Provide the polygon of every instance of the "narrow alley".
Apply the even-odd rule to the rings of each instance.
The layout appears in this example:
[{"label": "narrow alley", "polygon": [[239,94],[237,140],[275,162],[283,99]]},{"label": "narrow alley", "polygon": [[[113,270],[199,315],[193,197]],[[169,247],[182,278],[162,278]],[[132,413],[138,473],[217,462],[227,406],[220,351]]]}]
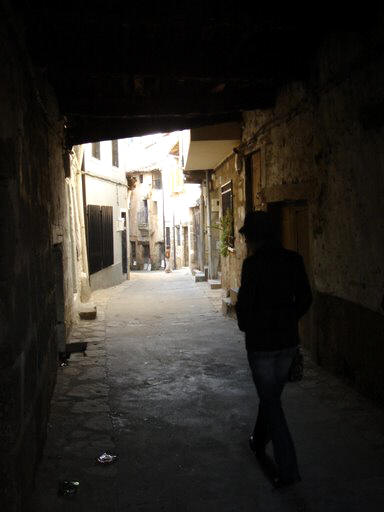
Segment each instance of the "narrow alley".
[{"label": "narrow alley", "polygon": [[[60,367],[52,405],[47,442],[37,477],[37,486],[31,510],[42,512],[54,511],[177,511],[264,512],[271,511],[334,512],[381,511],[384,506],[384,463],[383,412],[335,377],[307,361],[304,381],[287,386],[285,399],[287,415],[297,446],[303,482],[292,488],[275,491],[248,447],[248,436],[253,423],[257,401],[246,358],[242,335],[233,319],[221,315],[221,290],[210,290],[205,282],[195,284],[187,268],[169,274],[162,272],[133,272],[130,281],[109,289],[96,291],[93,297],[98,309],[98,319],[89,321],[79,321],[72,331],[71,342],[88,341],[87,354],[72,354],[67,367]],[[80,485],[76,496],[57,497],[58,482],[65,479],[78,480]],[[117,462],[108,466],[96,465],[95,458],[105,450],[118,454]]]},{"label": "narrow alley", "polygon": [[[323,5],[259,5],[256,12],[238,2],[209,1],[148,3],[136,0],[103,2],[0,1],[0,396],[0,512],[382,512],[384,501],[384,6],[323,9]],[[276,460],[275,479],[251,452],[264,460],[266,443],[272,437],[267,456]],[[287,383],[300,367],[299,344],[305,355],[305,379]],[[100,465],[100,456],[116,455],[112,463]],[[279,403],[284,385],[284,401],[289,429]]]}]

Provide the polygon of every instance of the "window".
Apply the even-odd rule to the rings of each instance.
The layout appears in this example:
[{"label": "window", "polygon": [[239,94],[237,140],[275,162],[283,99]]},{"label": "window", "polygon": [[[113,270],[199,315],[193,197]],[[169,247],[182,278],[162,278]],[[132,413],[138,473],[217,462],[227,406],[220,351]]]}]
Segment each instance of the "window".
[{"label": "window", "polygon": [[152,188],[157,189],[162,189],[162,180],[161,175],[157,174],[156,174],[152,176]]},{"label": "window", "polygon": [[118,144],[118,140],[113,140],[111,141],[112,145],[112,165],[116,167],[119,167],[119,163]]},{"label": "window", "polygon": [[143,200],[142,205],[138,212],[138,220],[139,228],[140,230],[140,224],[141,226],[145,225],[148,225],[148,202],[147,200]]},{"label": "window", "polygon": [[232,180],[221,187],[222,209],[222,216],[223,220],[227,220],[229,227],[229,239],[230,241],[229,246],[234,248],[234,234],[233,211],[233,197]]},{"label": "window", "polygon": [[131,259],[132,261],[136,260],[136,243],[135,241],[131,241]]},{"label": "window", "polygon": [[141,173],[139,177],[140,183],[143,183],[143,176]]},{"label": "window", "polygon": [[109,206],[87,205],[87,244],[89,267],[89,273],[91,274],[101,270],[113,264],[114,259],[113,242],[113,207]]},{"label": "window", "polygon": [[148,260],[150,257],[150,250],[149,243],[144,243],[142,244],[143,248],[143,256],[144,260]]},{"label": "window", "polygon": [[170,247],[171,243],[170,234],[170,227],[166,227],[166,247]]},{"label": "window", "polygon": [[100,159],[100,142],[94,142],[96,143],[92,143],[92,156],[95,158]]},{"label": "window", "polygon": [[180,246],[181,244],[181,238],[180,231],[181,233],[180,226],[176,226],[176,233],[177,245]]}]

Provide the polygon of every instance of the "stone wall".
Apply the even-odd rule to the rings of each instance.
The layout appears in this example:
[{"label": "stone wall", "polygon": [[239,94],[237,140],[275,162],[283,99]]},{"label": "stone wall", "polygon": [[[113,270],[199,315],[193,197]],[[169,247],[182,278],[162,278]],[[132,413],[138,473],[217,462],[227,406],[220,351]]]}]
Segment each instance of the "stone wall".
[{"label": "stone wall", "polygon": [[0,58],[2,73],[0,84],[1,115],[0,120],[0,231],[1,235],[0,284],[0,424],[0,477],[2,492],[0,500],[2,510],[18,511],[23,508],[33,487],[34,474],[44,442],[51,394],[55,383],[57,360],[57,335],[63,341],[70,326],[72,298],[71,272],[67,271],[70,259],[63,153],[63,121],[59,116],[54,97],[42,76],[37,75],[28,61],[27,53],[15,27],[2,12],[0,18]]},{"label": "stone wall", "polygon": [[273,203],[302,200],[307,202],[309,214],[309,242],[312,280],[315,293],[315,300],[312,313],[312,329],[309,345],[316,360],[344,375],[372,396],[384,400],[384,353],[382,345],[384,337],[383,295],[384,291],[384,126],[383,119],[384,61],[382,41],[374,34],[365,37],[352,34],[337,38],[331,37],[325,42],[313,67],[311,78],[305,83],[292,84],[280,93],[275,109],[268,111],[253,111],[244,113],[243,152],[248,153],[260,149],[262,160],[261,170],[260,207],[265,208]]},{"label": "stone wall", "polygon": [[[245,213],[245,193],[244,174],[239,174],[235,168],[235,156],[231,154],[221,165],[216,168],[212,177],[213,189],[212,197],[221,202],[221,187],[232,180],[233,194],[234,230],[234,246],[227,256],[221,256],[221,273],[222,289],[229,290],[230,288],[237,289],[240,285],[241,269],[243,260],[246,256],[246,247],[243,239],[238,232],[243,224]],[[222,207],[220,203],[220,212],[222,212]]]}]

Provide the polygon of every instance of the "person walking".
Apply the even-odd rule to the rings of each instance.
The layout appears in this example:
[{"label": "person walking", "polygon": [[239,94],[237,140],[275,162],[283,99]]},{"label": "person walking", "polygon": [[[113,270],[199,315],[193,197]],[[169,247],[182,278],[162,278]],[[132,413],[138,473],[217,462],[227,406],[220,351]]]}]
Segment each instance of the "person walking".
[{"label": "person walking", "polygon": [[236,308],[239,329],[245,332],[245,339],[248,360],[259,399],[259,405],[257,417],[253,432],[249,439],[250,448],[261,461],[265,460],[267,443],[272,442],[277,472],[273,484],[277,487],[293,484],[301,480],[294,445],[281,404],[281,396],[289,375],[290,368],[299,347],[298,321],[308,310],[312,301],[312,295],[302,257],[298,253],[284,249],[277,239],[272,220],[268,212],[251,212],[246,215],[243,226],[239,231],[245,238],[251,255],[244,260],[242,268],[241,281]]}]

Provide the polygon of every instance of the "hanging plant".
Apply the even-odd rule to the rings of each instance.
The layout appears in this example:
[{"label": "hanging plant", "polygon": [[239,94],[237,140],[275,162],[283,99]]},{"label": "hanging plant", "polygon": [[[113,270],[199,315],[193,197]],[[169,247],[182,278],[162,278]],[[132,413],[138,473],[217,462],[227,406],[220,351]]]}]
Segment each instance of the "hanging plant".
[{"label": "hanging plant", "polygon": [[220,223],[221,234],[220,237],[220,252],[222,256],[227,256],[229,253],[229,249],[232,245],[233,239],[233,219],[231,210],[228,209],[223,217],[221,218]]}]

